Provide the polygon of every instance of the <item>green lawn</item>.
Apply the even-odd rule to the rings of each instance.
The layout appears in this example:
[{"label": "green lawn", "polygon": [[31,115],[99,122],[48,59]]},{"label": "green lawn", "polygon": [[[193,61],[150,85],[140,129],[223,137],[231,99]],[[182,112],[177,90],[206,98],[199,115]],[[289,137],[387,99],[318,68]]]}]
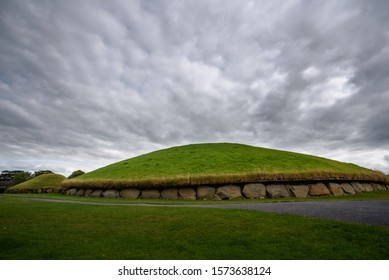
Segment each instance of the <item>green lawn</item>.
[{"label": "green lawn", "polygon": [[352,224],[288,215],[276,214],[245,210],[147,207],[137,207],[67,204],[25,200],[11,196],[1,196],[0,201],[0,259],[389,259],[389,228],[385,227]]}]

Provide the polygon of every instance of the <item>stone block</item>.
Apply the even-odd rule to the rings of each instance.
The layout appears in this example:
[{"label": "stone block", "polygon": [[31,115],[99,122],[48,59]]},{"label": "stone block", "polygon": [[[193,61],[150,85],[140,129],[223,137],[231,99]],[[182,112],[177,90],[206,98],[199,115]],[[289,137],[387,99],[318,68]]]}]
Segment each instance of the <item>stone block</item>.
[{"label": "stone block", "polygon": [[291,185],[293,186],[288,186],[288,188],[287,188],[294,197],[299,198],[306,198],[308,196],[309,188],[307,185]]},{"label": "stone block", "polygon": [[108,198],[118,198],[119,196],[119,191],[111,189],[110,189],[108,190],[107,190],[102,193],[103,197]]},{"label": "stone block", "polygon": [[341,185],[336,183],[329,183],[328,186],[329,191],[335,196],[343,196],[344,194],[344,193],[343,189]]},{"label": "stone block", "polygon": [[367,193],[368,192],[374,191],[373,187],[368,183],[364,183],[362,184],[365,188]]},{"label": "stone block", "polygon": [[137,199],[140,195],[140,190],[136,188],[128,188],[120,191],[120,197],[127,199]]},{"label": "stone block", "polygon": [[365,192],[366,190],[364,186],[358,182],[352,182],[350,183],[351,185],[354,189],[356,193],[358,193]]},{"label": "stone block", "polygon": [[222,200],[235,199],[242,198],[241,188],[239,186],[233,185],[226,185],[228,186],[224,186],[217,188],[216,192],[216,196],[220,198]]},{"label": "stone block", "polygon": [[257,183],[253,183],[251,184],[246,184],[243,188],[242,192],[245,197],[251,199],[265,198],[266,196],[266,188],[263,184]]},{"label": "stone block", "polygon": [[348,183],[342,183],[341,185],[343,190],[345,194],[349,194],[351,195],[355,194],[355,191],[353,187]]},{"label": "stone block", "polygon": [[167,189],[163,189],[161,192],[161,197],[162,199],[173,200],[177,200],[178,198],[178,190],[175,188],[171,188]]},{"label": "stone block", "polygon": [[95,190],[89,195],[92,197],[101,197],[102,196],[102,192],[104,191],[100,190]]},{"label": "stone block", "polygon": [[375,183],[371,183],[372,187],[373,185],[374,190],[386,190],[386,188],[381,184]]},{"label": "stone block", "polygon": [[270,198],[277,198],[290,197],[290,196],[287,190],[286,191],[285,185],[267,185],[266,188],[267,194],[268,194]]},{"label": "stone block", "polygon": [[317,184],[313,184],[309,185],[309,195],[314,196],[327,196],[331,195],[331,193],[325,185],[326,184],[320,183],[315,183]]},{"label": "stone block", "polygon": [[373,191],[379,190],[378,189],[375,183],[370,183],[371,188],[372,186]]},{"label": "stone block", "polygon": [[93,189],[86,189],[84,195],[85,196],[90,196],[93,191]]},{"label": "stone block", "polygon": [[85,189],[79,189],[76,194],[76,196],[84,196],[85,192]]},{"label": "stone block", "polygon": [[215,199],[215,196],[216,190],[214,187],[206,186],[201,186],[197,187],[197,198],[200,200],[211,200]]},{"label": "stone block", "polygon": [[66,195],[74,195],[72,196],[76,195],[77,191],[77,189],[75,188],[71,188],[70,190],[69,188],[66,192]]},{"label": "stone block", "polygon": [[141,198],[146,199],[155,199],[160,198],[161,194],[162,193],[158,190],[154,189],[145,189],[141,191]]},{"label": "stone block", "polygon": [[180,188],[178,191],[180,198],[184,200],[196,200],[196,191],[194,189],[190,188]]}]

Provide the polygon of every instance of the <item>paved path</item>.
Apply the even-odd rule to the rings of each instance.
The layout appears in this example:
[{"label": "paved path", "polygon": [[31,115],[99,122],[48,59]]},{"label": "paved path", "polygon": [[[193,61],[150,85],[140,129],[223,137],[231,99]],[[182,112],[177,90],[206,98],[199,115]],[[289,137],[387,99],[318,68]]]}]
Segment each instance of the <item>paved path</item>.
[{"label": "paved path", "polygon": [[330,219],[334,220],[358,223],[380,225],[385,226],[389,226],[389,200],[369,200],[367,201],[320,201],[316,202],[312,201],[306,202],[286,202],[272,203],[250,204],[211,205],[204,205],[203,207],[227,208],[246,209],[280,213],[295,214],[310,217]]},{"label": "paved path", "polygon": [[377,200],[355,201],[318,201],[296,202],[255,203],[239,204],[202,204],[190,205],[186,204],[182,205],[143,204],[132,204],[114,203],[61,200],[41,198],[23,198],[33,200],[42,200],[50,202],[83,204],[96,205],[127,206],[162,207],[184,207],[207,208],[240,209],[271,212],[291,214],[342,221],[357,223],[389,226],[389,200]]}]

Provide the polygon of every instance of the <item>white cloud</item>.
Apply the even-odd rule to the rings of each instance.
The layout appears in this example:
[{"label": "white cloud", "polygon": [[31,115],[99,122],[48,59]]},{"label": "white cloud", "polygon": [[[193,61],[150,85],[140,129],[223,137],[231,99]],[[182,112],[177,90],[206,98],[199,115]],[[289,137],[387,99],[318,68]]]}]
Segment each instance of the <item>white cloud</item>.
[{"label": "white cloud", "polygon": [[320,69],[317,68],[313,66],[310,66],[303,71],[302,72],[302,77],[307,80],[308,80],[312,79],[316,77],[321,73]]},{"label": "white cloud", "polygon": [[[349,69],[343,70],[336,69],[332,71],[332,73],[328,74],[326,79],[322,81],[318,81],[311,86],[306,88],[305,95],[305,99],[300,103],[300,108],[307,109],[314,109],[317,107],[325,107],[332,106],[343,99],[347,98],[351,96],[358,91],[357,90],[356,86],[349,81],[353,78],[353,70]],[[303,77],[305,74],[305,78],[311,79],[315,76],[319,75],[319,71],[313,70],[315,68],[307,68],[303,73]]]}]

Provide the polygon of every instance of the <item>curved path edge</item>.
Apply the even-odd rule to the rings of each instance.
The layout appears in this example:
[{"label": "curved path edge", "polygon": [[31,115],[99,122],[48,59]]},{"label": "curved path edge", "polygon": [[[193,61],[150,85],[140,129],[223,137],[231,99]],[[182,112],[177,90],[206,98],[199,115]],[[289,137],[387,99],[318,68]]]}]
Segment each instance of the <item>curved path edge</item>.
[{"label": "curved path edge", "polygon": [[140,203],[132,204],[104,202],[95,202],[64,200],[44,198],[24,198],[17,198],[22,199],[44,201],[58,203],[68,203],[93,205],[116,206],[131,206],[154,207],[184,207],[207,208],[230,209],[237,209],[250,210],[300,215],[307,217],[320,218],[347,222],[385,226],[389,226],[389,200],[372,200],[350,201],[322,201],[292,202],[272,202],[253,204],[203,204],[199,205],[187,204],[150,204]]}]

